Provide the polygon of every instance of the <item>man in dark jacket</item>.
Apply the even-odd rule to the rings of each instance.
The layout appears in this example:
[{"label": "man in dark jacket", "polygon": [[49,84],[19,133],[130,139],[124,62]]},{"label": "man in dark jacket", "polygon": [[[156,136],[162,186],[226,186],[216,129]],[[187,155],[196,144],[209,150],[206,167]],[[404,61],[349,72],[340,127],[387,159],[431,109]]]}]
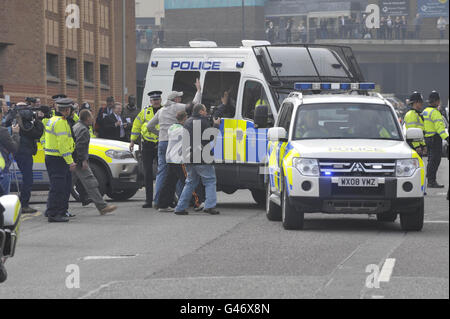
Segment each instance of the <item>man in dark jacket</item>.
[{"label": "man in dark jacket", "polygon": [[205,106],[201,104],[194,105],[192,117],[187,120],[184,125],[186,135],[183,141],[190,141],[189,145],[184,145],[184,154],[189,154],[189,156],[184,156],[184,161],[186,164],[187,177],[185,186],[177,206],[175,210],[175,214],[180,215],[187,215],[186,209],[187,209],[191,200],[192,194],[199,183],[200,179],[205,187],[206,195],[205,207],[204,212],[213,215],[220,214],[215,208],[217,203],[216,184],[216,178],[215,169],[213,163],[212,149],[211,142],[214,140],[221,122],[221,118],[215,118],[213,126],[216,130],[211,130],[210,139],[203,139],[204,135],[208,135],[208,129],[213,128],[207,116],[207,110]]},{"label": "man in dark jacket", "polygon": [[80,113],[80,121],[74,125],[73,129],[75,141],[75,153],[74,161],[76,162],[77,166],[73,174],[73,182],[74,184],[79,180],[86,191],[89,197],[95,204],[101,215],[104,215],[117,209],[117,207],[112,205],[108,205],[104,200],[99,190],[99,186],[98,182],[89,166],[89,153],[90,135],[89,128],[93,121],[92,113],[88,110],[82,110]]},{"label": "man in dark jacket", "polygon": [[121,116],[122,112],[122,105],[119,103],[115,103],[113,110],[113,113],[105,117],[103,121],[104,131],[104,136],[103,138],[120,141],[126,141],[126,129],[132,125],[131,123],[125,122]]},{"label": "man in dark jacket", "polygon": [[[2,170],[0,167],[0,196],[5,195],[9,193],[10,183],[9,167],[11,163],[10,154],[13,154],[17,152],[19,147],[20,142],[20,138],[19,131],[20,133],[20,128],[18,124],[11,127],[12,133],[12,137],[10,134],[8,128],[0,126],[0,155],[2,156],[4,163],[4,167]],[[3,116],[3,110],[4,109],[0,108],[0,123],[2,122]]]},{"label": "man in dark jacket", "polygon": [[22,179],[20,187],[20,198],[23,214],[29,214],[37,212],[37,210],[29,207],[29,201],[31,197],[31,192],[33,184],[33,157],[37,152],[37,142],[41,137],[44,131],[44,126],[40,119],[39,121],[40,116],[36,117],[34,115],[26,103],[18,103],[16,107],[17,112],[15,119],[12,118],[6,121],[5,126],[9,127],[12,123],[8,122],[16,120],[20,128],[20,143],[18,151],[15,155],[15,159],[18,167],[22,174]]},{"label": "man in dark jacket", "polygon": [[140,112],[141,110],[138,109],[136,105],[136,97],[132,95],[128,99],[128,103],[124,108],[122,112],[121,118],[123,119],[125,123],[130,124],[125,127],[125,132],[126,138],[124,139],[128,142],[130,142],[132,126],[133,126],[134,121]]},{"label": "man in dark jacket", "polygon": [[96,135],[100,138],[105,138],[105,131],[104,120],[107,116],[112,114],[115,103],[114,97],[108,97],[107,100],[107,104],[106,106],[101,108],[98,113],[95,126],[95,130],[97,133]]}]

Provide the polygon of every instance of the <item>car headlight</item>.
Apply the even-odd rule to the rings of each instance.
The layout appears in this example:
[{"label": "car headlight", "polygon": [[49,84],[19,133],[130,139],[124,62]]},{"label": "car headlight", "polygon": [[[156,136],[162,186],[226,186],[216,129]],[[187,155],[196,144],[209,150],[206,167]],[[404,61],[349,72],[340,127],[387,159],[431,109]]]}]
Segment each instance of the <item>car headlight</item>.
[{"label": "car headlight", "polygon": [[126,159],[134,158],[133,154],[132,153],[128,151],[118,150],[109,150],[104,153],[107,155],[107,156],[113,159],[121,160]]},{"label": "car headlight", "polygon": [[318,160],[314,159],[297,158],[293,158],[293,165],[302,175],[307,176],[319,176],[320,174],[320,170]]},{"label": "car headlight", "polygon": [[396,163],[396,176],[399,177],[411,177],[420,166],[419,160],[417,159],[404,159],[402,160],[397,160]]}]

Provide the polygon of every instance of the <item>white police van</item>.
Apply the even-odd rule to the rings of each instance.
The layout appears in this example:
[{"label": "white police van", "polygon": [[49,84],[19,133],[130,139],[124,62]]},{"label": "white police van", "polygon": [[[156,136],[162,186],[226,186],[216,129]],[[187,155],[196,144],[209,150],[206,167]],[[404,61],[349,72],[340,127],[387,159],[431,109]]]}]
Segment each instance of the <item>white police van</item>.
[{"label": "white police van", "polygon": [[268,131],[269,145],[268,149],[269,159],[267,165],[268,173],[266,203],[267,219],[282,222],[285,229],[303,229],[305,213],[352,214],[376,214],[379,221],[386,222],[394,222],[400,214],[401,228],[406,231],[419,231],[423,228],[424,213],[425,171],[423,162],[419,155],[408,146],[407,140],[416,141],[423,139],[422,129],[410,129],[404,134],[395,111],[391,104],[382,97],[368,96],[365,92],[376,87],[372,83],[296,83],[295,89],[283,103],[276,126]]},{"label": "white police van", "polygon": [[224,91],[228,91],[235,110],[234,116],[223,118],[220,129],[221,133],[216,140],[214,151],[215,163],[218,180],[218,190],[231,194],[240,189],[250,189],[254,198],[262,206],[266,200],[264,165],[267,154],[267,131],[276,123],[283,100],[289,96],[297,81],[311,81],[318,82],[329,81],[350,83],[363,82],[363,77],[350,47],[310,45],[272,45],[265,41],[244,40],[241,47],[229,48],[220,48],[213,42],[196,41],[190,42],[190,47],[180,48],[159,48],[153,50],[149,64],[143,98],[143,107],[149,105],[149,98],[146,93],[160,89],[163,93],[163,104],[171,91],[183,91],[185,103],[193,100],[196,90],[194,83],[198,77],[203,85],[203,103],[210,110],[221,104],[221,97]]}]

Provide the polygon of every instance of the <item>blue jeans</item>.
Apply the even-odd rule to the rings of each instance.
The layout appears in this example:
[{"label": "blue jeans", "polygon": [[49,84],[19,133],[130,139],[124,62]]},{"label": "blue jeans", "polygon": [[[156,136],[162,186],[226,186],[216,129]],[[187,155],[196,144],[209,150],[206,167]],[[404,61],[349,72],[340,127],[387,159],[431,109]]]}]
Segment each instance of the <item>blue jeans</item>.
[{"label": "blue jeans", "polygon": [[0,173],[0,196],[8,195],[10,191],[10,175],[9,171],[5,170],[4,171]]},{"label": "blue jeans", "polygon": [[15,158],[17,165],[20,170],[22,174],[22,181],[20,184],[20,200],[23,207],[28,207],[31,195],[31,192],[33,184],[33,158],[32,154],[20,153],[15,154]]},{"label": "blue jeans", "polygon": [[215,208],[217,204],[217,200],[216,179],[215,169],[213,165],[194,165],[190,164],[186,165],[187,177],[183,191],[175,211],[180,212],[185,211],[189,206],[193,193],[201,180],[205,187],[206,197],[205,205],[205,209]]},{"label": "blue jeans", "polygon": [[158,205],[159,195],[163,186],[165,180],[167,175],[168,166],[166,160],[166,156],[168,145],[168,141],[162,141],[158,143],[158,170],[156,179],[155,194],[154,202],[157,207]]}]

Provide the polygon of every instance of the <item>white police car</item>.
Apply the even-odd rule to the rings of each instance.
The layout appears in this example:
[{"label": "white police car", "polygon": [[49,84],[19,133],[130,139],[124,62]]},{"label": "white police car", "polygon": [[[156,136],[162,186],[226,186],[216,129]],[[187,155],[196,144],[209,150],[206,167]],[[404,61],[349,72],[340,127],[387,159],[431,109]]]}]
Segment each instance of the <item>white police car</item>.
[{"label": "white police car", "polygon": [[[421,129],[410,129],[404,135],[394,109],[385,99],[366,95],[367,91],[374,88],[374,83],[296,83],[296,92],[291,93],[283,102],[275,127],[268,130],[269,142],[267,168],[267,216],[269,220],[281,220],[285,229],[304,229],[304,213],[353,214],[376,214],[380,222],[394,222],[400,214],[401,228],[406,231],[419,231],[423,228],[425,179],[424,163],[417,153],[408,146],[407,140],[419,140],[424,137]],[[313,91],[317,94],[308,94]]]}]

